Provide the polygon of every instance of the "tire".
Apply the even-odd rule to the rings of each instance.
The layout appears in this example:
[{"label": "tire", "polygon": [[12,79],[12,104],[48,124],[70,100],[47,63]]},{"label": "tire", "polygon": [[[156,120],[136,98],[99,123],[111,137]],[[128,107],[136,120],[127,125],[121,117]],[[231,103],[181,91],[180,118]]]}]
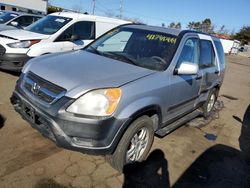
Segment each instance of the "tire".
[{"label": "tire", "polygon": [[218,90],[214,89],[212,89],[209,94],[206,102],[203,104],[202,109],[203,116],[204,118],[208,118],[211,115],[214,108],[215,103],[217,100]]},{"label": "tire", "polygon": [[[107,155],[106,158],[107,162],[114,168],[120,172],[122,172],[125,164],[144,160],[147,156],[151,148],[154,139],[154,135],[153,122],[148,116],[142,116],[137,119],[131,124],[130,125],[122,137],[116,149],[112,155]],[[131,155],[131,157],[129,157],[129,152]],[[137,140],[140,139],[142,140]]]}]

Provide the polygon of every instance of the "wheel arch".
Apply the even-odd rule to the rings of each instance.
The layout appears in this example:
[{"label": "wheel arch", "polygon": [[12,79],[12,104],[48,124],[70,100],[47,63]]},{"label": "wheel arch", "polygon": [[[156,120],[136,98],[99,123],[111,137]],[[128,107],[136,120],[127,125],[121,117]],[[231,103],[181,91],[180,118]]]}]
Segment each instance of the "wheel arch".
[{"label": "wheel arch", "polygon": [[162,121],[162,115],[161,108],[157,105],[150,105],[145,107],[144,107],[140,109],[135,112],[130,116],[131,122],[128,124],[130,124],[138,118],[144,115],[146,115],[150,117],[152,120],[152,118],[156,118],[159,120],[153,120],[154,126],[154,130],[157,130],[159,127]]},{"label": "wheel arch", "polygon": [[116,150],[115,149],[119,143],[122,137],[129,127],[134,121],[140,117],[145,115],[151,118],[153,122],[153,127],[154,131],[158,130],[160,127],[162,120],[162,115],[160,106],[156,105],[148,105],[136,111],[132,114],[131,114],[126,123],[125,123],[120,131],[117,136],[113,144],[112,150],[111,154],[112,153]]},{"label": "wheel arch", "polygon": [[213,88],[215,90],[216,98],[219,96],[219,91],[221,86],[218,82]]}]

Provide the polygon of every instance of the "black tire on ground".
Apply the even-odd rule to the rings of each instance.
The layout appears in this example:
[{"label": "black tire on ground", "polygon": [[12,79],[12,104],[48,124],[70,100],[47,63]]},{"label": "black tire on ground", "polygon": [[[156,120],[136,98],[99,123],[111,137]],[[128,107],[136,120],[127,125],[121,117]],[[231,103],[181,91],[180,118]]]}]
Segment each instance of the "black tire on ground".
[{"label": "black tire on ground", "polygon": [[[202,106],[202,113],[204,114],[202,114],[204,118],[208,118],[211,114],[214,108],[215,103],[217,100],[218,94],[218,90],[214,88],[214,89],[211,90],[208,96],[207,100]],[[213,103],[211,108],[211,102],[212,98],[214,98]]]},{"label": "black tire on ground", "polygon": [[131,142],[136,134],[140,136],[141,130],[147,130],[147,142],[142,152],[139,158],[139,159],[135,161],[141,161],[145,159],[147,156],[151,148],[154,139],[154,135],[153,122],[150,117],[146,116],[141,116],[132,123],[125,132],[120,141],[116,149],[112,155],[107,155],[106,157],[106,161],[114,168],[120,172],[124,171],[123,170],[124,165],[134,161],[127,161],[127,153],[128,149],[132,146]]}]

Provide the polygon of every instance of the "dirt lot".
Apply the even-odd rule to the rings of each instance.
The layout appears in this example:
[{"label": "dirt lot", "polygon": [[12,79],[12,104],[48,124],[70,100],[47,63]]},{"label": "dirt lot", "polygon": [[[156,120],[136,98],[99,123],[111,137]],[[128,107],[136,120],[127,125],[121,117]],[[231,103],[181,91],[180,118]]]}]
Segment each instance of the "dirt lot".
[{"label": "dirt lot", "polygon": [[[162,186],[167,187],[171,186],[178,187],[250,187],[250,169],[245,160],[245,153],[240,151],[238,137],[244,133],[244,128],[241,134],[242,125],[249,125],[250,109],[250,58],[238,56],[227,56],[227,71],[223,86],[220,91],[219,102],[217,106],[218,111],[214,113],[212,122],[209,120],[205,121],[201,118],[196,119],[163,138],[156,138],[150,155],[147,161],[132,166],[128,166],[125,170],[125,175],[119,173],[111,168],[101,156],[90,156],[57,148],[55,144],[41,136],[38,132],[30,127],[13,109],[9,101],[12,92],[16,81],[18,77],[9,73],[0,71],[0,187],[103,187],[132,187],[131,184],[136,185],[158,187]],[[243,138],[242,145],[246,142]]]}]

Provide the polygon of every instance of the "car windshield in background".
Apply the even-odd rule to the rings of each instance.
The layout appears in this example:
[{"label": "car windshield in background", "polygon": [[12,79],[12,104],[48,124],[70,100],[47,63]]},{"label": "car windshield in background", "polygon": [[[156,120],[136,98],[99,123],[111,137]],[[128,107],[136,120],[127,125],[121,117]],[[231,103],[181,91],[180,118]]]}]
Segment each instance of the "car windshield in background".
[{"label": "car windshield in background", "polygon": [[50,15],[50,16],[43,17],[43,18],[32,24],[25,29],[26,30],[33,32],[39,33],[42,34],[51,35],[55,33],[65,25],[73,19],[65,17],[58,16],[54,16]]},{"label": "car windshield in background", "polygon": [[1,13],[0,16],[0,24],[6,23],[7,22],[18,16],[18,14],[13,13],[9,13],[5,12],[7,13]]},{"label": "car windshield in background", "polygon": [[150,69],[155,70],[161,71],[167,68],[172,58],[176,45],[177,37],[169,34],[156,32],[148,30],[137,29],[133,28],[125,27],[120,27],[122,28],[112,30],[84,50],[108,57],[138,66]]}]

